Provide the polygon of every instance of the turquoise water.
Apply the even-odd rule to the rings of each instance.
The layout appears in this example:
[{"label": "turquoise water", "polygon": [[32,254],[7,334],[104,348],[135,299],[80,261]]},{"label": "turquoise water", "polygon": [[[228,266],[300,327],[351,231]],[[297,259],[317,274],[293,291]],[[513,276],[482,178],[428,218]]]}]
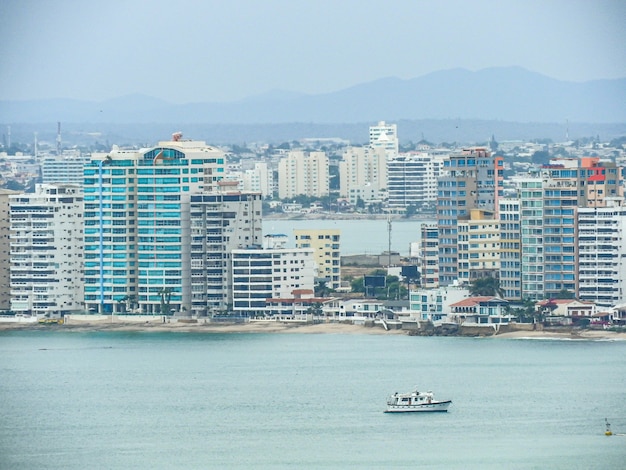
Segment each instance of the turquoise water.
[{"label": "turquoise water", "polygon": [[[578,469],[621,469],[626,455],[626,436],[604,437],[604,417],[609,418],[615,433],[626,432],[626,342],[530,340],[354,335],[58,332],[0,332],[0,468],[31,469],[287,468]],[[383,414],[388,393],[410,390],[415,385],[435,391],[436,397],[453,399],[449,413],[423,414]]]}]

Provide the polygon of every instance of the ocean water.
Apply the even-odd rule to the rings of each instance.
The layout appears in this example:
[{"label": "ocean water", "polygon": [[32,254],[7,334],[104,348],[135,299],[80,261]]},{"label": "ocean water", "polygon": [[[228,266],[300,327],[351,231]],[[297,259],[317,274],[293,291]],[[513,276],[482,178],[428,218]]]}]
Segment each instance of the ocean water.
[{"label": "ocean water", "polygon": [[[432,469],[623,469],[626,456],[626,436],[604,436],[604,419],[608,417],[615,433],[626,433],[626,341],[519,340],[496,338],[430,338],[395,335],[221,334],[165,332],[4,332],[0,332],[0,468],[5,469],[229,469],[250,468],[347,469],[427,468]],[[408,391],[416,385],[454,402],[448,413],[418,414],[383,414],[388,393]]]}]

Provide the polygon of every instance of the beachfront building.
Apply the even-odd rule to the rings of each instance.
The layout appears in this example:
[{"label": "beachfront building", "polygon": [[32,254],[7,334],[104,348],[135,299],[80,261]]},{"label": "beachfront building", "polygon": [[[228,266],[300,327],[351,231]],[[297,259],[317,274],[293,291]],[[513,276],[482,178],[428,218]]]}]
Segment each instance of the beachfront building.
[{"label": "beachfront building", "polygon": [[232,250],[232,264],[233,288],[232,311],[241,316],[264,316],[271,313],[270,299],[280,299],[293,298],[296,291],[314,291],[315,265],[312,248],[289,248],[285,247],[286,236],[269,234],[264,237],[263,247]]},{"label": "beachfront building", "polygon": [[190,257],[191,261],[191,313],[201,316],[228,311],[232,302],[232,291],[231,250],[262,245],[262,197],[260,193],[251,193],[227,190],[229,186],[226,182],[223,191],[191,195],[190,211],[191,241]]},{"label": "beachfront building", "polygon": [[458,281],[462,284],[470,284],[477,279],[487,277],[499,279],[500,263],[500,225],[499,220],[494,218],[494,212],[477,209],[471,209],[467,215],[460,216],[457,223],[458,237]]},{"label": "beachfront building", "polygon": [[38,184],[34,193],[9,195],[10,213],[10,286],[11,310],[16,313],[53,317],[84,311],[83,280],[83,196],[78,186]]},{"label": "beachfront building", "polygon": [[520,180],[520,217],[521,239],[521,267],[522,295],[524,299],[539,300],[544,298],[544,259],[543,236],[543,180],[538,177],[529,177]]},{"label": "beachfront building", "polygon": [[601,307],[612,307],[626,302],[626,206],[622,204],[611,207],[585,208],[578,209],[578,270],[579,300],[590,301]]},{"label": "beachfront building", "polygon": [[360,199],[366,204],[374,202],[381,202],[386,198],[387,178],[387,157],[384,148],[354,147],[347,147],[344,151],[342,160],[339,164],[340,191],[340,197],[347,198],[355,207]]},{"label": "beachfront building", "polygon": [[387,162],[388,205],[392,208],[406,208],[410,206],[422,208],[435,203],[437,198],[437,181],[443,172],[445,157],[439,155],[435,156],[425,152],[411,152],[399,154]]},{"label": "beachfront building", "polygon": [[439,234],[437,226],[433,224],[421,224],[420,252],[420,262],[421,270],[420,283],[423,289],[431,289],[439,286],[438,250],[439,240],[438,238]]},{"label": "beachfront building", "polygon": [[433,289],[424,288],[409,292],[409,302],[410,316],[418,320],[431,322],[447,320],[448,315],[452,312],[451,305],[470,296],[468,288],[452,285]]},{"label": "beachfront building", "polygon": [[278,195],[280,199],[287,199],[302,195],[319,198],[324,197],[329,195],[329,159],[324,152],[314,152],[290,151],[287,156],[280,159],[278,166],[278,181],[279,185]]},{"label": "beachfront building", "polygon": [[499,284],[503,298],[510,301],[518,301],[522,300],[522,288],[521,281],[522,277],[521,266],[521,243],[520,200],[517,198],[500,198],[499,203],[500,241],[500,261]]},{"label": "beachfront building", "polygon": [[487,149],[478,147],[465,149],[458,153],[453,153],[444,163],[444,174],[438,179],[436,208],[437,212],[437,223],[439,234],[439,279],[440,285],[448,285],[456,281],[458,277],[458,252],[457,221],[464,216],[468,216],[470,210],[475,208],[494,211],[497,218],[498,198],[502,196],[503,168],[503,157],[493,157]]},{"label": "beachfront building", "polygon": [[11,306],[10,269],[10,229],[11,225],[10,220],[10,201],[9,196],[19,194],[19,192],[5,189],[0,189],[0,312],[9,311]]},{"label": "beachfront building", "polygon": [[313,248],[314,254],[317,282],[324,282],[329,289],[336,290],[341,287],[341,275],[340,230],[336,229],[298,229],[294,231],[296,248]]},{"label": "beachfront building", "polygon": [[383,149],[388,159],[391,159],[398,155],[399,147],[399,143],[396,124],[388,124],[384,121],[381,121],[376,125],[369,127],[369,147],[373,149]]},{"label": "beachfront building", "polygon": [[476,324],[481,325],[491,324],[495,325],[500,324],[507,324],[515,320],[514,316],[508,313],[509,302],[498,297],[488,296],[478,296],[464,299],[452,304],[451,309],[450,319],[456,323],[468,325]]},{"label": "beachfront building", "polygon": [[223,152],[200,141],[183,140],[181,133],[172,135],[172,140],[159,142],[156,147],[139,150],[125,150],[114,147],[108,154],[94,154],[84,170],[85,212],[85,301],[90,312],[98,313],[124,312],[128,308],[146,314],[186,311],[191,310],[191,234],[190,203],[192,194],[219,191],[218,183],[224,175],[225,159]]}]

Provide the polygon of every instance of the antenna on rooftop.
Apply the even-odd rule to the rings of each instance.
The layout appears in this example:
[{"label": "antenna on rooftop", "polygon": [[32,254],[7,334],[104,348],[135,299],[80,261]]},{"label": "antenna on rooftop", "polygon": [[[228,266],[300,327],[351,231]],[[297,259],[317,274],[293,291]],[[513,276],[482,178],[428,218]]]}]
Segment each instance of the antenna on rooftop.
[{"label": "antenna on rooftop", "polygon": [[61,153],[61,122],[57,122],[57,126],[56,149],[57,155],[60,155]]},{"label": "antenna on rooftop", "polygon": [[34,132],[34,155],[36,159],[38,156],[38,133],[36,132]]}]

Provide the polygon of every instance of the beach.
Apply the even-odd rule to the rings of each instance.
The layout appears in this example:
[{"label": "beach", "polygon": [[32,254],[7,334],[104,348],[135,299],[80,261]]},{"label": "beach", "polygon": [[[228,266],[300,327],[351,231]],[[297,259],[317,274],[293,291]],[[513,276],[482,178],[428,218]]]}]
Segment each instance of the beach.
[{"label": "beach", "polygon": [[[243,323],[215,322],[185,322],[181,321],[145,323],[101,320],[92,322],[84,321],[66,324],[46,323],[29,324],[23,323],[0,323],[0,331],[14,330],[85,331],[170,332],[219,333],[281,333],[304,334],[357,334],[380,335],[408,335],[410,331],[401,329],[385,329],[380,325],[361,325],[348,322],[336,322],[314,323],[274,321],[251,321]],[[582,329],[567,327],[544,330],[530,330],[522,329],[516,330],[513,324],[509,330],[485,336],[489,337],[505,339],[560,339],[583,340],[626,340],[626,332],[619,332],[607,330]]]}]

